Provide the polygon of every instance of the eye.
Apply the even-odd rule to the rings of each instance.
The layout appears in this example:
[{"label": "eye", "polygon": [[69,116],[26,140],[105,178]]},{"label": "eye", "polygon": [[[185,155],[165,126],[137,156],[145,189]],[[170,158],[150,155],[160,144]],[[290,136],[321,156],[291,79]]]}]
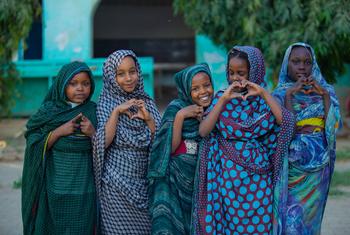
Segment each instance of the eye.
[{"label": "eye", "polygon": [[124,72],[120,72],[116,74],[118,75],[117,76],[121,77],[125,75],[125,73]]},{"label": "eye", "polygon": [[76,86],[78,84],[74,81],[70,81],[69,84],[71,86]]},{"label": "eye", "polygon": [[300,60],[294,59],[293,58],[292,62],[294,65],[298,65],[300,62]]},{"label": "eye", "polygon": [[91,85],[91,83],[89,82],[85,82],[84,81],[83,86],[87,86],[86,87]]},{"label": "eye", "polygon": [[312,63],[312,62],[308,60],[304,63],[307,65],[311,65]]},{"label": "eye", "polygon": [[137,71],[134,69],[132,71],[131,69],[129,73],[133,75],[136,74]]}]

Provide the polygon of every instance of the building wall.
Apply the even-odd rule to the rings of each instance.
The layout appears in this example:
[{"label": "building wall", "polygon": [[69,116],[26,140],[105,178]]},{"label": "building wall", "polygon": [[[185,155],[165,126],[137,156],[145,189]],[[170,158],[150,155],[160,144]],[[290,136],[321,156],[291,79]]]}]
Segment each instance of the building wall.
[{"label": "building wall", "polygon": [[91,58],[92,52],[92,18],[95,7],[99,0],[61,0],[57,1],[51,0],[43,0],[43,55],[43,60],[64,59],[86,59]]}]

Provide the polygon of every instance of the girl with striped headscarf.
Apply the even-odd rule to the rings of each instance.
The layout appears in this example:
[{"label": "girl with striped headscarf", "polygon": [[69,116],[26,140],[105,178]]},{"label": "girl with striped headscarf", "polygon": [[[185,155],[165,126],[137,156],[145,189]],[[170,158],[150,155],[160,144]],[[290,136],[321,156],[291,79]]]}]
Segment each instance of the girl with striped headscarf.
[{"label": "girl with striped headscarf", "polygon": [[200,136],[207,136],[199,153],[200,157],[198,175],[195,182],[193,221],[193,233],[198,234],[279,234],[281,222],[281,212],[283,208],[283,185],[287,181],[283,170],[286,162],[284,157],[293,129],[292,115],[286,109],[282,109],[270,94],[264,89],[265,83],[264,79],[265,69],[263,57],[260,51],[256,48],[248,46],[236,46],[228,53],[227,70],[227,78],[229,85],[227,89],[218,91],[199,128]]},{"label": "girl with striped headscarf", "polygon": [[141,69],[135,54],[129,50],[118,50],[111,54],[105,61],[103,71],[103,89],[98,101],[97,112],[98,126],[96,135],[93,140],[94,146],[94,164],[95,178],[100,208],[102,234],[150,234],[150,219],[148,211],[147,175],[150,147],[156,131],[160,123],[160,115],[153,100],[145,93]]},{"label": "girl with striped headscarf", "polygon": [[340,123],[339,103],[334,91],[333,86],[329,85],[323,77],[317,63],[314,51],[310,45],[303,43],[295,43],[288,47],[285,54],[281,68],[278,85],[274,93],[281,105],[293,112],[296,118],[296,132],[289,148],[288,161],[289,159],[288,182],[288,196],[286,212],[286,220],[283,229],[284,234],[292,235],[301,234],[305,235],[314,234],[320,234],[322,220],[330,184],[331,177],[333,173],[335,160],[335,135]]},{"label": "girl with striped headscarf", "polygon": [[189,234],[191,223],[191,216],[193,184],[198,154],[198,147],[201,140],[198,131],[200,121],[205,110],[211,103],[213,92],[211,73],[207,64],[199,64],[187,68],[176,73],[174,77],[178,91],[178,98],[172,101],[165,110],[162,120],[161,127],[158,133],[152,148],[150,165],[148,175],[150,182],[149,192],[150,198],[150,209],[152,220],[152,234],[165,234],[174,235]]}]

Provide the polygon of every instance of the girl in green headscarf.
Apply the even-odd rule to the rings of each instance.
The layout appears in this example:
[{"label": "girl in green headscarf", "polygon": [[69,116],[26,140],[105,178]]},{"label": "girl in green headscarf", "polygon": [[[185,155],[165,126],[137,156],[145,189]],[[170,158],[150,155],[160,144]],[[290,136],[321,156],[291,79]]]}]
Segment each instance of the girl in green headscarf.
[{"label": "girl in green headscarf", "polygon": [[22,181],[22,206],[23,234],[93,234],[96,230],[96,217],[95,190],[93,174],[91,137],[95,134],[96,118],[96,104],[90,100],[94,90],[94,83],[90,69],[84,62],[73,62],[63,66],[50,89],[37,113],[33,115],[27,123],[26,144]]},{"label": "girl in green headscarf", "polygon": [[210,69],[207,64],[199,64],[187,68],[175,74],[175,80],[178,91],[178,99],[173,100],[166,109],[162,119],[161,127],[155,139],[154,145],[152,147],[150,165],[148,175],[150,182],[149,190],[150,210],[152,221],[152,234],[189,234],[190,230],[193,185],[197,159],[198,146],[201,139],[198,132],[198,128],[204,111],[211,103],[213,92]]}]

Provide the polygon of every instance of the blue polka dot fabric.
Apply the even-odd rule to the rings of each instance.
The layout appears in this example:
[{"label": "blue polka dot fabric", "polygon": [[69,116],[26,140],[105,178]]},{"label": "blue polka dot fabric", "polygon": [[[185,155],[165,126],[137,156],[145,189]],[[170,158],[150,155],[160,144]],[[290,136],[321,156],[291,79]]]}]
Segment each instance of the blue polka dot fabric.
[{"label": "blue polka dot fabric", "polygon": [[[244,100],[237,98],[230,100],[222,109],[214,129],[208,138],[204,140],[200,150],[200,156],[198,174],[195,185],[193,223],[195,234],[273,234],[273,225],[276,219],[274,215],[274,208],[275,202],[274,198],[276,182],[280,179],[282,166],[287,167],[283,163],[282,157],[285,152],[279,149],[281,143],[279,139],[281,134],[285,132],[284,124],[286,120],[282,120],[282,125],[278,126],[270,108],[262,98],[254,96]],[[260,85],[264,84],[264,63],[260,51],[252,47],[237,47],[247,53],[250,64],[250,74],[254,74],[255,78],[249,78]],[[214,98],[213,103],[208,109],[208,114],[224,91],[219,91]],[[282,190],[278,190],[278,199],[282,198]],[[284,112],[289,118],[286,123],[291,123],[292,117]],[[282,147],[287,147],[289,138],[285,138],[286,143]],[[293,130],[294,123],[286,129]]]}]

